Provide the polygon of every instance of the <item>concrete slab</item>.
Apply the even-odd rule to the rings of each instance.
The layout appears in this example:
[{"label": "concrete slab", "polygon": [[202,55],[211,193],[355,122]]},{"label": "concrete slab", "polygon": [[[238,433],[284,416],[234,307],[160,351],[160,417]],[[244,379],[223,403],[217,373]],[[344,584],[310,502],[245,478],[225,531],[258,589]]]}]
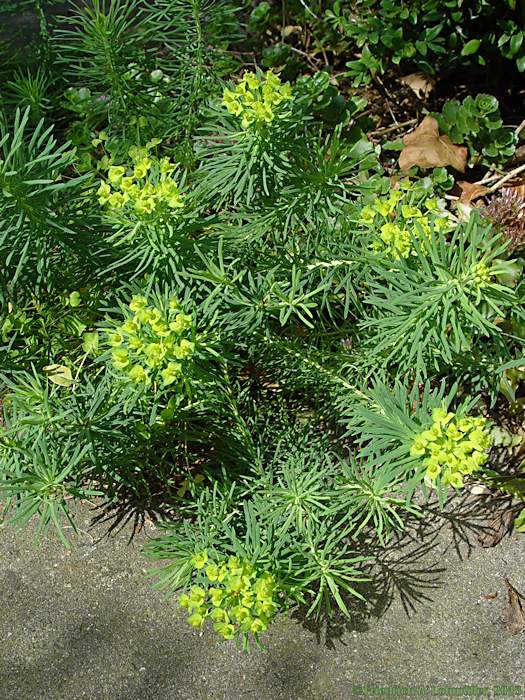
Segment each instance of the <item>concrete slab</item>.
[{"label": "concrete slab", "polygon": [[[499,690],[509,697],[522,697],[525,680],[525,633],[513,636],[506,630],[503,613],[507,596],[502,578],[506,574],[518,589],[525,589],[525,537],[516,533],[492,549],[460,547],[461,559],[446,528],[417,560],[407,554],[420,546],[416,541],[388,564],[389,574],[375,591],[375,616],[355,618],[351,624],[336,623],[328,631],[294,618],[280,618],[267,637],[268,651],[244,655],[231,643],[220,643],[209,629],[200,634],[188,627],[174,602],[153,589],[143,573],[152,565],[141,553],[141,546],[155,531],[149,528],[128,545],[129,529],[104,539],[102,526],[89,530],[89,510],[80,512],[81,538],[69,552],[53,538],[34,548],[30,531],[15,532],[9,525],[0,528],[0,700],[115,700],[256,698],[260,700],[339,699],[381,696],[396,697],[471,697]],[[402,601],[411,600],[415,608],[409,616]],[[463,694],[454,688],[476,686]]]}]

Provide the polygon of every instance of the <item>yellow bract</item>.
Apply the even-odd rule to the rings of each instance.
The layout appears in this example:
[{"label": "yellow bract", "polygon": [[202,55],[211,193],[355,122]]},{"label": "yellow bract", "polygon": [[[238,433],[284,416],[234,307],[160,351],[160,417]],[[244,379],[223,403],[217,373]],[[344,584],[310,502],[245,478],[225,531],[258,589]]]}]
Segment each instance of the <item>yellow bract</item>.
[{"label": "yellow bract", "polygon": [[437,199],[433,197],[429,197],[422,202],[421,206],[425,209],[426,213],[419,207],[404,201],[408,194],[406,186],[401,189],[391,191],[388,195],[376,197],[372,202],[361,209],[359,222],[370,228],[374,228],[378,235],[378,239],[373,244],[374,250],[384,250],[395,259],[408,258],[414,249],[413,241],[414,237],[422,244],[421,249],[425,251],[425,243],[434,234],[444,233],[452,228],[448,218],[439,215],[440,210]]},{"label": "yellow bract", "polygon": [[245,129],[251,125],[269,123],[279,116],[277,108],[284,102],[293,99],[290,83],[282,83],[279,77],[270,70],[265,74],[256,75],[255,73],[245,72],[241,80],[233,90],[226,88],[223,93],[223,104],[230,114],[241,118],[241,126]]},{"label": "yellow bract", "polygon": [[164,386],[168,386],[183,377],[187,366],[195,351],[195,343],[184,335],[192,332],[192,317],[181,312],[178,300],[171,298],[167,304],[160,306],[149,306],[146,296],[135,295],[129,305],[129,314],[125,321],[108,335],[108,343],[113,348],[112,355],[113,366],[119,371],[125,372],[130,380],[138,384],[148,384],[154,380],[160,380]]},{"label": "yellow bract", "polygon": [[491,443],[487,430],[488,422],[482,417],[468,417],[458,418],[453,412],[448,412],[443,409],[437,409],[432,412],[433,425],[428,429],[423,431],[413,439],[410,454],[414,457],[423,457],[423,464],[426,469],[426,476],[433,482],[440,476],[444,484],[459,488],[463,485],[463,477],[476,471],[486,462],[488,455],[486,451]]},{"label": "yellow bract", "polygon": [[179,209],[184,207],[184,200],[177,183],[172,176],[178,165],[165,157],[160,160],[149,154],[149,149],[159,141],[154,139],[144,147],[132,146],[129,150],[129,154],[132,160],[132,165],[109,166],[107,174],[107,181],[101,182],[97,191],[99,203],[105,205],[114,210],[121,210],[128,204],[137,215],[144,216],[165,212],[166,209]]},{"label": "yellow bract", "polygon": [[[237,631],[245,634],[250,633],[256,636],[265,631],[278,610],[276,582],[272,575],[266,572],[259,574],[250,562],[233,556],[216,563],[209,561],[208,550],[202,550],[192,557],[193,566],[205,580],[202,586],[192,586],[188,594],[183,593],[179,597],[179,605],[189,613],[187,620],[190,626],[201,627],[207,618],[212,619],[214,630],[225,639],[232,639]],[[215,583],[211,588],[206,583]]]}]

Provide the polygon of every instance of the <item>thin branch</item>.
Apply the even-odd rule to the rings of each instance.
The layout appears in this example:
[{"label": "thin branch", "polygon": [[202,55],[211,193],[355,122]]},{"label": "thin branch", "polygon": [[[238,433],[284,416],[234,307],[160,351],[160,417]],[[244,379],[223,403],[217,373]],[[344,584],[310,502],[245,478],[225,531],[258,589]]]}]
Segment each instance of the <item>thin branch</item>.
[{"label": "thin branch", "polygon": [[318,20],[321,19],[310,9],[312,8],[308,7],[304,0],[300,0],[300,2],[307,12],[309,12],[312,16]]},{"label": "thin branch", "polygon": [[515,136],[518,136],[525,127],[525,118],[515,130],[514,132]]},{"label": "thin branch", "polygon": [[494,192],[501,188],[504,184],[520,173],[525,171],[525,164],[523,164],[508,173],[502,178],[495,183],[490,189],[490,192]]},{"label": "thin branch", "polygon": [[383,135],[399,129],[404,127],[413,125],[418,122],[417,118],[409,120],[386,127],[375,130],[368,133],[368,136],[374,136]]}]

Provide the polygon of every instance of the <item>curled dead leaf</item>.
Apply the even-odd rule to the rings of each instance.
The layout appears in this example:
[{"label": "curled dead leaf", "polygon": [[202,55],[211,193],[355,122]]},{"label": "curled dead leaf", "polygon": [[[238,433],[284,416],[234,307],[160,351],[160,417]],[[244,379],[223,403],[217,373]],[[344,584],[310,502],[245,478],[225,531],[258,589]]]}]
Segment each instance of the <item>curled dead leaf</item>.
[{"label": "curled dead leaf", "polygon": [[424,99],[431,93],[434,88],[436,81],[435,77],[427,75],[422,72],[415,72],[402,77],[399,79],[401,83],[408,86],[416,95],[420,99]]},{"label": "curled dead leaf", "polygon": [[514,197],[519,198],[525,201],[525,181],[521,180],[512,181],[511,179],[506,187],[502,187],[500,191],[502,195],[503,194],[509,194]]},{"label": "curled dead leaf", "polygon": [[67,366],[54,364],[43,367],[43,370],[52,382],[60,386],[69,386],[73,383],[73,379],[71,371]]},{"label": "curled dead leaf", "polygon": [[507,588],[507,604],[505,613],[507,628],[511,634],[515,635],[525,630],[525,598],[516,590],[507,577],[503,577]]},{"label": "curled dead leaf", "polygon": [[519,146],[516,150],[514,154],[513,161],[518,163],[520,162],[524,162],[525,160],[525,145],[523,146]]},{"label": "curled dead leaf", "polygon": [[301,32],[302,30],[302,26],[298,25],[289,25],[285,26],[282,32],[284,38],[288,37],[294,33]]},{"label": "curled dead leaf", "polygon": [[418,127],[411,133],[403,137],[404,148],[399,156],[399,165],[402,170],[408,170],[415,165],[424,168],[431,168],[451,166],[461,173],[465,171],[468,153],[466,147],[454,145],[448,136],[439,134],[439,128],[437,120],[430,116],[426,116]]},{"label": "curled dead leaf", "polygon": [[474,484],[470,489],[471,494],[476,495],[490,495],[491,491],[490,490],[486,485],[482,484]]},{"label": "curled dead leaf", "polygon": [[461,181],[457,183],[461,190],[461,194],[459,200],[462,204],[471,205],[476,200],[490,192],[490,188],[478,183],[470,183],[465,181]]}]

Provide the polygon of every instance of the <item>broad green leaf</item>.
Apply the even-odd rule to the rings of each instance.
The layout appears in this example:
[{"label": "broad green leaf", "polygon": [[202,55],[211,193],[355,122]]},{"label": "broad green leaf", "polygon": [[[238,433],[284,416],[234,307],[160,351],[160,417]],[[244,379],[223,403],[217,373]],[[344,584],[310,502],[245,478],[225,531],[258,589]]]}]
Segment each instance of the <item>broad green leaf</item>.
[{"label": "broad green leaf", "polygon": [[524,507],[514,521],[514,527],[517,531],[525,533],[525,509]]},{"label": "broad green leaf", "polygon": [[523,31],[513,35],[510,41],[510,50],[513,57],[519,50],[523,42],[524,35]]},{"label": "broad green leaf", "polygon": [[465,44],[461,52],[461,56],[466,56],[471,55],[477,52],[482,42],[478,39],[473,39]]}]

